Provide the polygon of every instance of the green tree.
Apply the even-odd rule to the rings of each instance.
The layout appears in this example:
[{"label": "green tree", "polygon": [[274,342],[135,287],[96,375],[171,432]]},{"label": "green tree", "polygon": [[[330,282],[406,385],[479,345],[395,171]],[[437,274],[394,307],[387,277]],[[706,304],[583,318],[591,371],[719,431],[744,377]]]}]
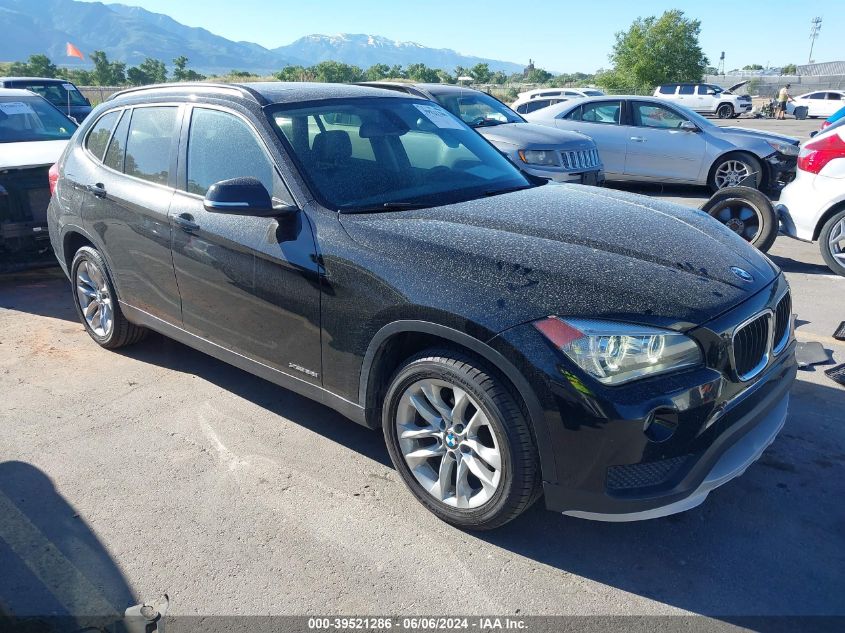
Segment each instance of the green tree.
[{"label": "green tree", "polygon": [[763,66],[759,64],[750,64],[743,67],[742,70],[748,70],[752,71],[757,70],[763,70]]},{"label": "green tree", "polygon": [[705,76],[706,75],[717,75],[720,73],[719,72],[718,68],[711,66],[707,66],[704,71]]},{"label": "green tree", "polygon": [[446,71],[438,68],[437,72],[440,83],[449,84],[456,84],[456,78],[452,75]]},{"label": "green tree", "polygon": [[408,65],[406,73],[407,78],[417,82],[430,83],[437,83],[441,80],[437,70],[429,67],[422,63],[416,63]]},{"label": "green tree", "polygon": [[401,65],[393,65],[389,71],[388,78],[398,79],[408,77],[406,72]]},{"label": "green tree", "polygon": [[781,73],[785,75],[797,75],[797,66],[793,63],[791,63],[786,65],[781,69]]},{"label": "green tree", "polygon": [[300,81],[309,81],[313,80],[313,76],[310,70],[300,65],[292,65],[290,66],[286,66],[274,75],[279,81],[295,82]]},{"label": "green tree", "polygon": [[508,76],[504,72],[500,71],[496,71],[496,72],[492,74],[490,79],[492,83],[499,85],[505,84],[508,80]]},{"label": "green tree", "polygon": [[188,59],[186,56],[180,56],[173,59],[174,66],[173,77],[172,77],[174,81],[202,81],[207,77],[187,67]]},{"label": "green tree", "polygon": [[53,78],[57,77],[57,68],[46,55],[39,54],[29,56],[28,64],[29,69],[33,76]]},{"label": "green tree", "polygon": [[164,62],[153,58],[146,58],[139,66],[130,68],[126,72],[126,77],[130,84],[135,85],[145,85],[163,83],[167,81],[167,71]]},{"label": "green tree", "polygon": [[489,83],[491,78],[491,72],[487,63],[478,63],[469,72],[470,76],[472,76],[476,83]]},{"label": "green tree", "polygon": [[454,75],[457,81],[461,77],[467,77],[471,76],[471,70],[466,68],[462,66],[457,66],[454,71]]},{"label": "green tree", "polygon": [[356,66],[334,61],[325,61],[317,64],[312,69],[316,81],[336,83],[347,83],[359,81],[363,79],[363,72],[360,68]]},{"label": "green tree", "polygon": [[125,75],[126,64],[121,62],[110,62],[107,57],[106,53],[102,51],[95,51],[89,56],[94,65],[94,69],[92,73],[92,79],[95,85],[108,86],[116,86],[126,84],[126,73]]},{"label": "green tree", "polygon": [[365,77],[367,81],[377,81],[389,78],[390,68],[387,64],[378,63],[367,69],[365,73]]},{"label": "green tree", "polygon": [[539,83],[541,84],[549,82],[552,78],[552,74],[545,70],[539,68],[535,68],[528,73],[524,80],[529,83]]},{"label": "green tree", "polygon": [[616,32],[616,40],[610,58],[615,68],[609,73],[604,73],[604,80],[612,82],[619,89],[643,91],[651,90],[656,85],[673,82],[700,81],[708,62],[699,44],[700,21],[686,18],[681,10],[670,10],[663,13],[661,17],[638,18],[627,31]]}]

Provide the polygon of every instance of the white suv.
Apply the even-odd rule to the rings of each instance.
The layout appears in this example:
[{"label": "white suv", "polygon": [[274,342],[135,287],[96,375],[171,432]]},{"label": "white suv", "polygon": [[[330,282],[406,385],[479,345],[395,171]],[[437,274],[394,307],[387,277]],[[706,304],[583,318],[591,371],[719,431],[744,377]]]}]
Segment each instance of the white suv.
[{"label": "white suv", "polygon": [[747,95],[736,95],[732,92],[749,82],[745,81],[730,87],[727,91],[713,84],[678,83],[666,84],[657,87],[652,96],[682,105],[702,114],[713,114],[723,119],[732,118],[751,111],[752,107],[751,97]]},{"label": "white suv", "polygon": [[805,241],[818,241],[821,253],[828,267],[837,274],[845,276],[845,118],[841,123],[833,125],[803,144],[798,160],[796,178],[782,190],[777,206],[782,232],[797,239]]}]

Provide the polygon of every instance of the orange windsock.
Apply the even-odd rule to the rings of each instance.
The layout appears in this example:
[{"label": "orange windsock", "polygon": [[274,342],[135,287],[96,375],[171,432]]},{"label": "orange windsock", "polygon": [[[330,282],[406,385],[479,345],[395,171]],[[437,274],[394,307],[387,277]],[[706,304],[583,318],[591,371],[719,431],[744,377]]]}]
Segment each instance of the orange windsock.
[{"label": "orange windsock", "polygon": [[68,42],[66,44],[66,55],[69,57],[76,57],[80,59],[84,59],[83,53],[75,46],[72,43]]}]

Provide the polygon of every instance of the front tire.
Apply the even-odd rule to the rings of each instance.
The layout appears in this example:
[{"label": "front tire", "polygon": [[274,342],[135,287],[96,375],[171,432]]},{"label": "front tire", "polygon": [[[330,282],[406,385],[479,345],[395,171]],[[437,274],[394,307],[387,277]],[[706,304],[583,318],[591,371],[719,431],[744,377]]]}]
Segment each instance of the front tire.
[{"label": "front tire", "polygon": [[779,226],[777,215],[771,202],[766,195],[755,189],[748,187],[726,187],[717,192],[701,206],[701,209],[735,232],[762,252],[767,252],[776,239]]},{"label": "front tire", "polygon": [[84,246],[77,251],[71,263],[70,272],[75,307],[80,320],[88,333],[100,346],[109,349],[114,349],[138,342],[147,334],[147,330],[128,321],[122,313],[110,277],[106,263],[100,252],[89,246]]},{"label": "front tire", "polygon": [[830,218],[825,224],[820,232],[819,241],[820,250],[825,262],[832,271],[838,275],[845,276],[845,208]]},{"label": "front tire", "polygon": [[717,117],[721,119],[731,119],[734,115],[734,109],[732,105],[728,103],[723,103],[718,106],[716,113]]},{"label": "front tire", "polygon": [[498,527],[514,519],[531,505],[540,494],[540,481],[537,449],[526,417],[502,382],[473,358],[448,350],[428,350],[408,360],[396,373],[387,391],[382,412],[383,429],[389,454],[396,469],[415,497],[440,519],[462,529],[487,530]]},{"label": "front tire", "polygon": [[752,155],[744,153],[732,153],[721,157],[712,166],[708,180],[708,185],[712,191],[716,192],[726,187],[738,186],[751,176],[750,184],[744,185],[759,188],[763,180],[762,167],[760,161]]}]

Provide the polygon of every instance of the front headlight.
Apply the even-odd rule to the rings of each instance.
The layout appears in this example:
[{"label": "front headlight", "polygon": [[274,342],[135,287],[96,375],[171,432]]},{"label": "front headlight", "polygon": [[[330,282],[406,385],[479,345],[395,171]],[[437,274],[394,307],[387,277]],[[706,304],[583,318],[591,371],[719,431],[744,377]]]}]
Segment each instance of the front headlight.
[{"label": "front headlight", "polygon": [[545,166],[559,166],[559,159],[556,152],[549,150],[519,150],[518,154],[521,160],[527,164]]},{"label": "front headlight", "polygon": [[783,154],[787,156],[798,156],[800,149],[798,145],[794,145],[789,143],[772,141],[766,141],[774,150]]},{"label": "front headlight", "polygon": [[702,356],[699,346],[690,338],[678,332],[643,326],[602,320],[561,318],[553,316],[534,322],[535,327],[550,341],[583,370],[604,384],[615,385],[644,377],[702,364]]}]

